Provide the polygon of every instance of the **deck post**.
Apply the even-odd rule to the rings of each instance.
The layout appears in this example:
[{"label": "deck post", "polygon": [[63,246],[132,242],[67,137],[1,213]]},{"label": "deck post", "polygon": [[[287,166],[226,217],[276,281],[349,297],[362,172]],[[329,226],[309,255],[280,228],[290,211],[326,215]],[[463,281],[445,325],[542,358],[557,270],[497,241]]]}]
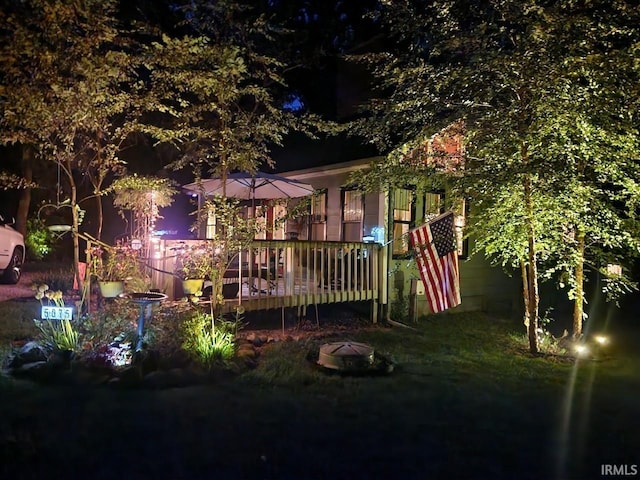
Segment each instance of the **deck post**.
[{"label": "deck post", "polygon": [[294,288],[295,273],[294,268],[294,255],[293,248],[290,244],[285,247],[285,295],[292,295]]}]

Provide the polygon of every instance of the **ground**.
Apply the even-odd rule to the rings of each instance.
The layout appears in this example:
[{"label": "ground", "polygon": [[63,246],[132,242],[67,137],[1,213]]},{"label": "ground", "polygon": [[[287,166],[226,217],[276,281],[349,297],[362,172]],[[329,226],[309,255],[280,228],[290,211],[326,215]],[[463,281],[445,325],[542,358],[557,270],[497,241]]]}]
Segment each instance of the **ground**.
[{"label": "ground", "polygon": [[[128,479],[264,479],[283,480],[398,479],[482,479],[557,480],[601,478],[603,465],[626,466],[629,471],[640,463],[637,395],[640,389],[637,325],[611,319],[611,333],[617,333],[615,353],[605,358],[578,360],[530,355],[511,336],[522,328],[521,322],[484,315],[440,315],[415,325],[415,330],[391,327],[343,329],[350,311],[321,317],[322,333],[306,323],[287,325],[288,341],[274,342],[262,348],[258,365],[238,376],[218,377],[206,383],[177,388],[129,387],[80,383],[39,384],[0,378],[0,479],[111,479],[116,476]],[[319,334],[365,342],[392,356],[398,367],[389,375],[338,375],[325,372],[306,360],[310,347],[323,340],[309,337]],[[0,285],[0,295],[32,296],[28,281],[18,288]],[[278,316],[258,320],[278,332]],[[294,342],[296,332],[304,336]]]},{"label": "ground", "polygon": [[33,296],[32,284],[35,274],[32,272],[23,272],[22,276],[19,283],[15,285],[0,284],[0,302],[17,298],[24,298]]}]

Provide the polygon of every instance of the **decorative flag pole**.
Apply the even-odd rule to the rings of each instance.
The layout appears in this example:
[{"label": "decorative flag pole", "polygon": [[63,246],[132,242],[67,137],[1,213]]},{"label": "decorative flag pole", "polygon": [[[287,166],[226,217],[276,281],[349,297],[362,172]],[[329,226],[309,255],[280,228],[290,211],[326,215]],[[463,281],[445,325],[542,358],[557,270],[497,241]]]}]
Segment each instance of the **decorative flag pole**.
[{"label": "decorative flag pole", "polygon": [[415,258],[425,290],[426,297],[432,312],[437,313],[461,304],[457,245],[454,228],[454,212],[447,212],[437,217],[425,224],[409,232],[412,246],[415,254]]}]

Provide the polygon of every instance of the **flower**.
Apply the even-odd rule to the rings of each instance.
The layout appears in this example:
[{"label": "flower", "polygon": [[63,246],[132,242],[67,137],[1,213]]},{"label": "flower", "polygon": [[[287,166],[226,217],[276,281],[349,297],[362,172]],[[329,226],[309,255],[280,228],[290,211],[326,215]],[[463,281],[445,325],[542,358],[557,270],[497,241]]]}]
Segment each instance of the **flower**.
[{"label": "flower", "polygon": [[90,249],[89,253],[91,257],[91,273],[97,277],[100,281],[123,281],[130,278],[140,276],[140,271],[138,255],[137,251],[126,245],[119,244],[113,247],[95,245]]},{"label": "flower", "polygon": [[54,291],[50,290],[48,284],[38,284],[33,287],[35,294],[35,298],[40,301],[41,305],[64,307],[65,305],[63,295],[61,291]]},{"label": "flower", "polygon": [[182,245],[178,251],[176,258],[175,274],[183,280],[192,279],[203,279],[209,276],[212,270],[214,255],[213,249],[211,245],[206,243],[195,245]]}]

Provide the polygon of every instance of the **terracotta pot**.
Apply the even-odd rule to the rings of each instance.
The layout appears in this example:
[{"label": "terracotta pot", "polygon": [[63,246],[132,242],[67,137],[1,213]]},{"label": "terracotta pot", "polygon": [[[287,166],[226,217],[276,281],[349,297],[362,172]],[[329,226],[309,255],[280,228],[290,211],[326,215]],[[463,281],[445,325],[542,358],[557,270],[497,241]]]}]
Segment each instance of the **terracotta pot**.
[{"label": "terracotta pot", "polygon": [[192,295],[203,289],[204,279],[188,279],[182,281],[183,292],[187,295]]},{"label": "terracotta pot", "polygon": [[123,293],[124,289],[124,281],[100,281],[98,282],[100,289],[101,295],[105,298],[113,298],[118,296]]}]

